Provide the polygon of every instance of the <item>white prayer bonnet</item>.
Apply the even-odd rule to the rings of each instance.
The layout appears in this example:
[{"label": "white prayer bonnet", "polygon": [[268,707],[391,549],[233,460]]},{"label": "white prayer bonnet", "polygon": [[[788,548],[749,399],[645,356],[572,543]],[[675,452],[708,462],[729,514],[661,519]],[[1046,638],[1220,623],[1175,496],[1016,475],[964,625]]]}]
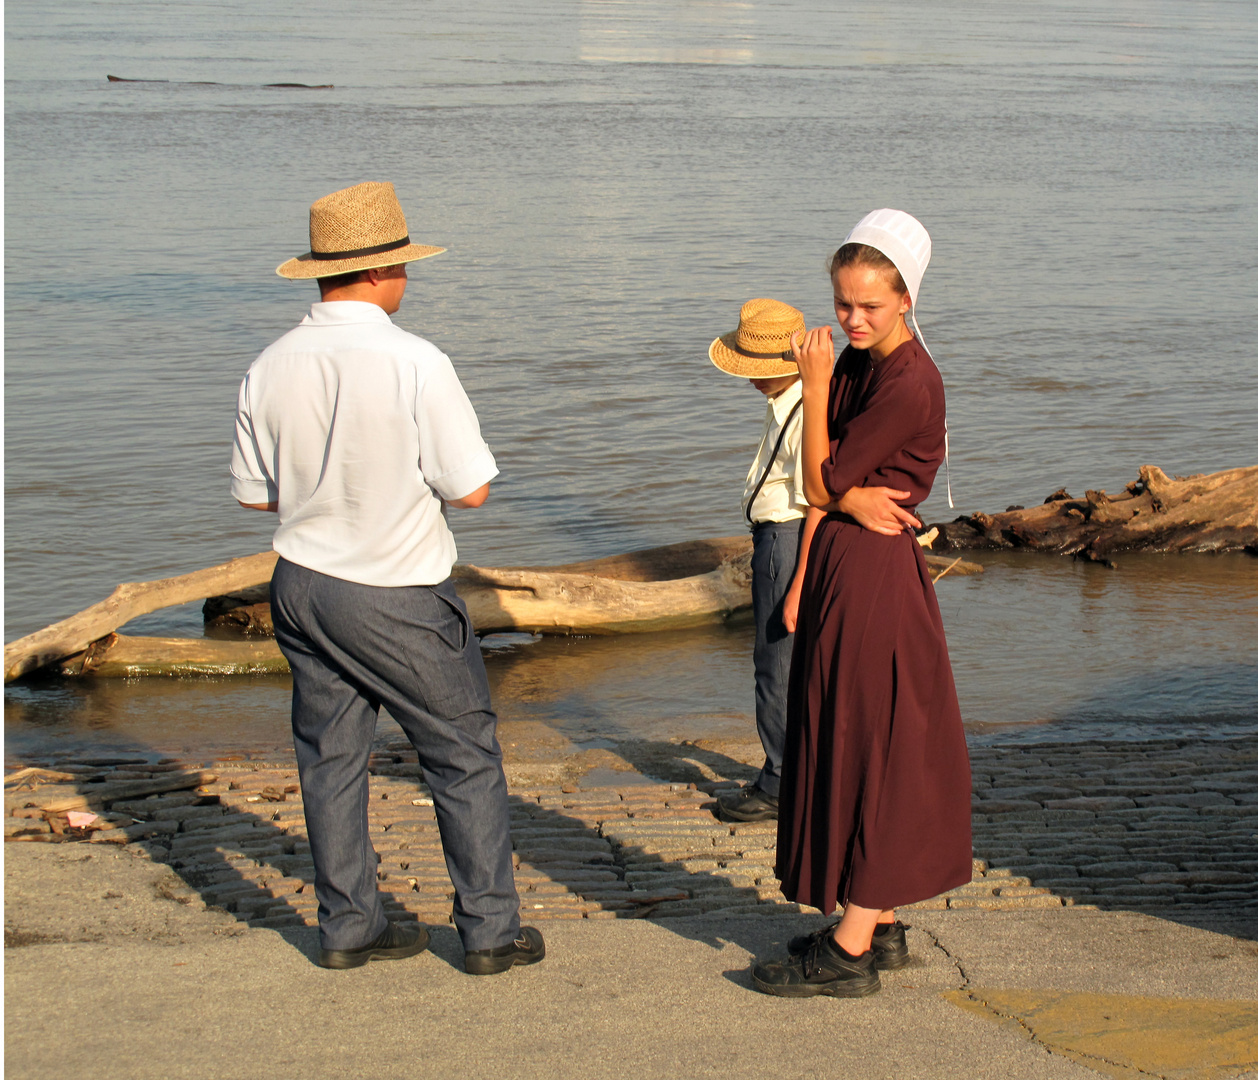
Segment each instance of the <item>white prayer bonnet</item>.
[{"label": "white prayer bonnet", "polygon": [[906,212],[884,208],[870,213],[860,220],[844,240],[844,244],[862,244],[876,249],[888,257],[896,266],[908,290],[912,304],[916,306],[920,284],[931,255],[931,241],[928,233],[918,220]]},{"label": "white prayer bonnet", "polygon": [[[909,293],[912,310],[910,314],[917,339],[930,356],[915,315],[920,285],[931,256],[932,245],[928,232],[916,218],[906,212],[885,208],[870,213],[860,220],[844,240],[844,244],[861,244],[874,248],[882,253],[894,263]],[[949,508],[954,506],[950,482],[949,435],[945,418],[945,465]]]}]

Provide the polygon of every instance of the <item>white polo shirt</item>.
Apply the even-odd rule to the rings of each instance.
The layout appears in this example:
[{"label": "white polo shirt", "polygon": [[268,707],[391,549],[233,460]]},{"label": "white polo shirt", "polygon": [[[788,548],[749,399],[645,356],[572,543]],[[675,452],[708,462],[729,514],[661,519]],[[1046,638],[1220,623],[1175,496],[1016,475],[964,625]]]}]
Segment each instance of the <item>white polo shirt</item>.
[{"label": "white polo shirt", "polygon": [[432,344],[395,326],[380,307],[362,301],[315,303],[308,317],[259,355],[240,387],[231,470],[231,495],[244,503],[278,502],[279,525],[272,546],[286,560],[331,576],[372,586],[433,585],[448,577],[456,557],[455,541],[446,523],[441,500],[469,496],[499,473],[493,457],[480,432],[477,418],[448,357]]},{"label": "white polo shirt", "polygon": [[[752,523],[773,522],[781,523],[803,518],[809,505],[803,491],[804,481],[802,446],[803,420],[801,407],[791,419],[792,408],[802,400],[802,380],[796,381],[767,402],[765,429],[758,451],[747,476],[742,502],[745,514],[757,482],[768,467],[768,474],[750,510]],[[776,458],[769,461],[782,429],[789,417],[790,425]]]}]

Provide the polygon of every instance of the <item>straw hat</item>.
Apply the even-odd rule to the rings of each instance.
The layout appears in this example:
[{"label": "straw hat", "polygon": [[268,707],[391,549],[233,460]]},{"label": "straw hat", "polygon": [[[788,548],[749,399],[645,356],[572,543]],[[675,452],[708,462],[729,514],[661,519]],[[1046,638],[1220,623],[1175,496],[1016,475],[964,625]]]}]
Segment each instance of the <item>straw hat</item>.
[{"label": "straw hat", "polygon": [[445,248],[416,244],[410,241],[406,222],[392,183],[365,182],[320,198],[310,208],[310,252],[289,260],[277,268],[277,274],[288,279],[310,279],[393,265],[441,254]]},{"label": "straw hat", "polygon": [[771,378],[798,374],[798,367],[792,356],[790,340],[794,334],[805,330],[804,317],[800,311],[779,301],[764,298],[750,300],[741,307],[738,329],[722,335],[713,341],[709,349],[709,356],[715,366],[731,375],[748,378]]},{"label": "straw hat", "polygon": [[843,243],[863,244],[874,248],[886,255],[896,266],[909,292],[911,303],[916,306],[920,284],[931,256],[931,240],[926,230],[917,219],[905,212],[891,209],[880,209],[867,214],[849,233]]}]

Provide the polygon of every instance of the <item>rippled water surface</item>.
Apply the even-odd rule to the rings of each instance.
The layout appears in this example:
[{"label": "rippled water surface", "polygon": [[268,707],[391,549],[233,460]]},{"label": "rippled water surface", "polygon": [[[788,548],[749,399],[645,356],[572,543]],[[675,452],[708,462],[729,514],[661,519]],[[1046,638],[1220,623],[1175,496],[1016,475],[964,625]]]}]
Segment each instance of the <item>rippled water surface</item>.
[{"label": "rippled water surface", "polygon": [[[923,510],[930,519],[1036,501],[1060,486],[1119,489],[1146,462],[1183,474],[1253,463],[1258,153],[1258,10],[1250,3],[849,4],[543,0],[533,4],[406,2],[348,13],[343,4],[9,2],[5,10],[5,639],[11,639],[99,600],[119,582],[179,573],[268,546],[268,522],[231,504],[225,476],[236,386],[255,354],[301,317],[315,290],[276,278],[274,266],[304,249],[308,203],[363,178],[395,181],[414,236],[451,250],[416,267],[399,323],[434,340],[454,358],[503,470],[485,509],[453,515],[462,557],[485,565],[558,562],[738,530],[738,495],[764,407],[759,396],[707,363],[707,342],[735,325],[741,301],[765,294],[799,305],[812,325],[831,317],[823,261],[860,214],[884,204],[914,211],[935,239],[918,315],[949,387],[954,511],[938,490]],[[978,727],[1031,720],[1124,727],[1253,716],[1258,653],[1254,560],[1126,560],[1117,572],[1047,560],[996,562],[984,576],[939,584],[965,713]],[[738,625],[674,638],[522,645],[492,659],[502,713],[601,730],[656,728],[687,736],[749,723],[748,629]],[[156,728],[243,741],[286,708],[282,680],[35,688],[7,692],[9,740],[61,731],[96,738],[147,715]],[[141,619],[135,631],[196,633],[192,606]],[[334,84],[333,89],[265,89],[279,81]],[[108,84],[105,74],[169,81]]]}]

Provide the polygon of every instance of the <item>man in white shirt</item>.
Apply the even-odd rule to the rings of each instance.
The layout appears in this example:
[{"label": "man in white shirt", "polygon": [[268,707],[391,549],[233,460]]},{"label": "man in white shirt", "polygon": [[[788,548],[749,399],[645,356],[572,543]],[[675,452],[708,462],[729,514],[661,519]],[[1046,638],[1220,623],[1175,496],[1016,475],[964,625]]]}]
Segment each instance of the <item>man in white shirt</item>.
[{"label": "man in white shirt", "polygon": [[367,830],[368,760],[379,708],[385,706],[415,747],[432,795],[455,897],[453,912],[470,974],[491,974],[544,958],[542,934],[519,924],[519,902],[513,879],[507,793],[485,671],[472,624],[448,577],[456,555],[444,508],[482,506],[498,469],[448,357],[435,346],[392,325],[407,286],[406,264],[444,250],[411,242],[392,184],[366,183],[324,197],[310,207],[311,251],[278,267],[281,277],[318,280],[322,300],[300,324],[262,352],[241,385],[232,460],[232,494],[246,508],[278,512],[271,605],[276,636],[294,674],[292,721],[319,903],[320,966],[342,968],[415,955],[428,946],[428,932],[417,924],[387,922],[376,886],[376,856]]}]

